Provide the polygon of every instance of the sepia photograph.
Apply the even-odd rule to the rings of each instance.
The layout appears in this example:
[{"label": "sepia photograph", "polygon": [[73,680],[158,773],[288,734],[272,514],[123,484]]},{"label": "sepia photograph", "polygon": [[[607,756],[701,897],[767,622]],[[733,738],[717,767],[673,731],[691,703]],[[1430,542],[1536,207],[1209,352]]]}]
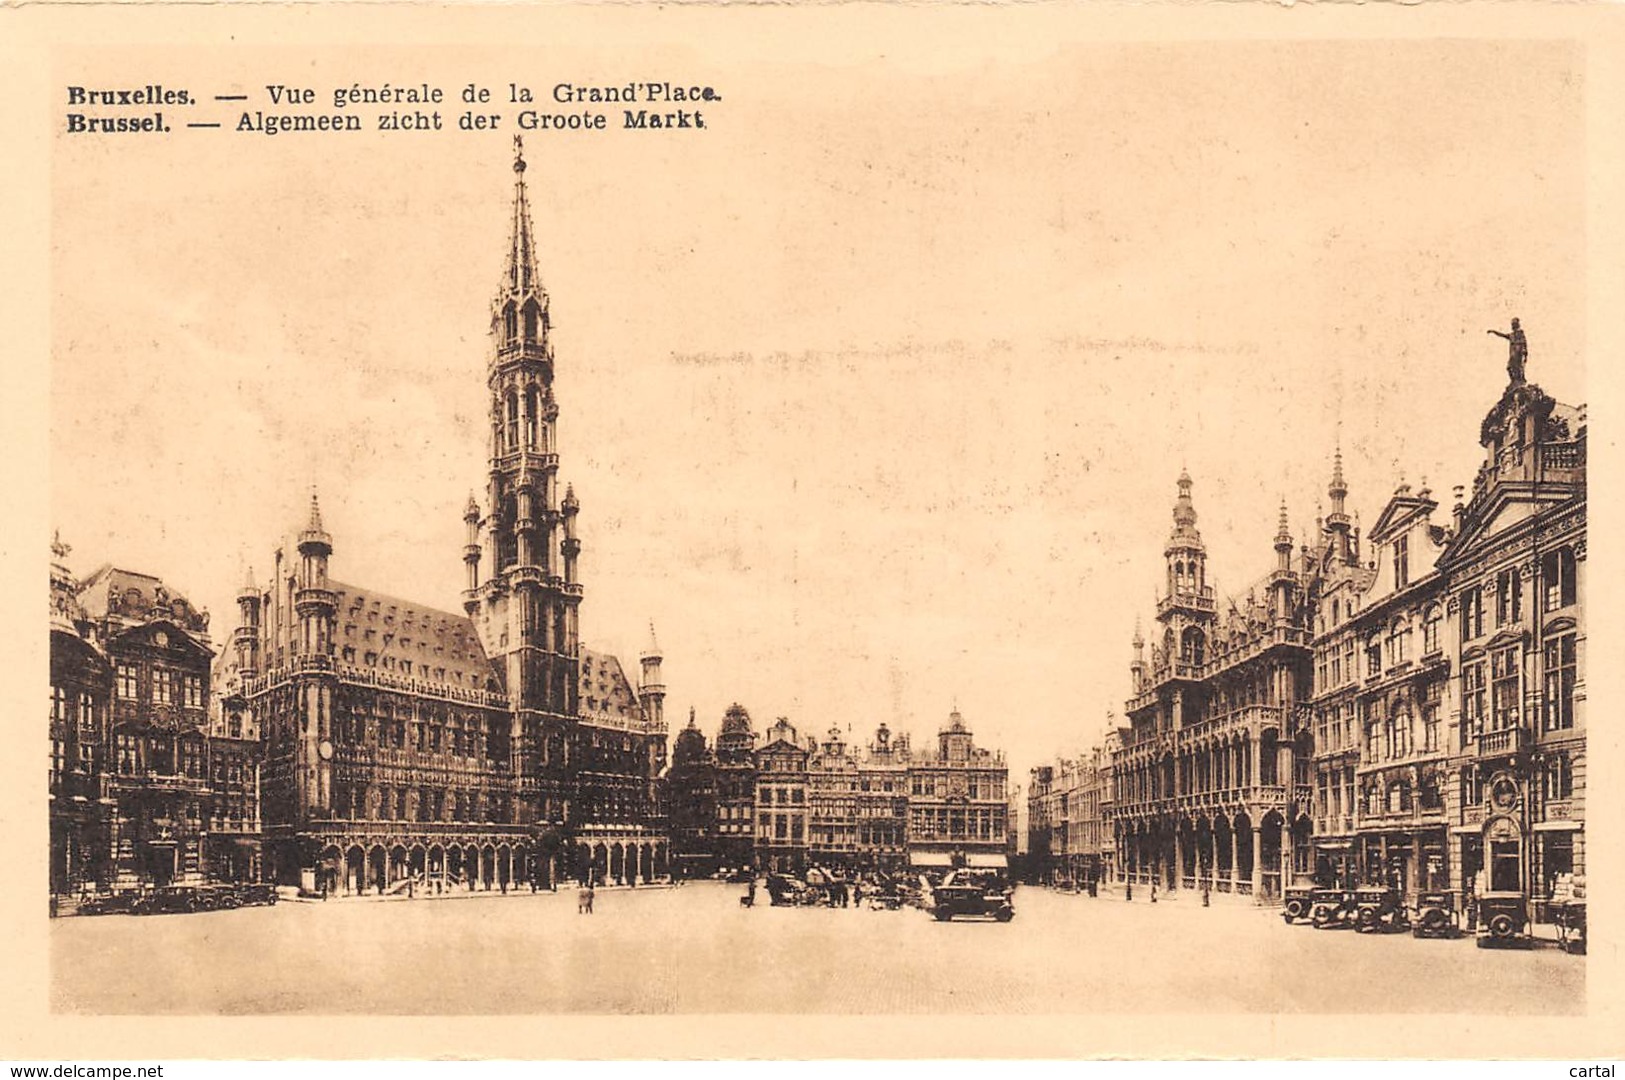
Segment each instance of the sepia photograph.
[{"label": "sepia photograph", "polygon": [[[18,271],[42,297],[36,391],[38,528],[18,531],[22,722],[49,728],[49,776],[24,754],[8,819],[39,865],[8,883],[14,932],[39,946],[41,1031],[145,1029],[157,1056],[430,1058],[445,1052],[422,1018],[579,1029],[545,1049],[455,1048],[467,1057],[1558,1056],[1592,1045],[1617,1011],[1617,935],[1588,948],[1588,881],[1615,881],[1589,711],[1588,415],[1606,368],[1604,120],[1616,83],[1575,22],[1536,34],[1511,19],[1425,28],[1260,5],[1199,30],[1058,6],[575,6],[506,9],[393,5],[370,32],[330,8],[276,30],[267,11],[64,15],[35,55],[41,244],[20,238]],[[853,1026],[847,1050],[793,1035],[820,1018]],[[321,1041],[283,1043],[246,1023],[320,1025]],[[388,1052],[340,1033],[374,1020],[402,1033]],[[627,1042],[660,1021],[681,1021],[688,1041]],[[225,1050],[176,1044],[184,1029],[220,1034]],[[1025,1044],[999,1021],[1055,1025]]]}]

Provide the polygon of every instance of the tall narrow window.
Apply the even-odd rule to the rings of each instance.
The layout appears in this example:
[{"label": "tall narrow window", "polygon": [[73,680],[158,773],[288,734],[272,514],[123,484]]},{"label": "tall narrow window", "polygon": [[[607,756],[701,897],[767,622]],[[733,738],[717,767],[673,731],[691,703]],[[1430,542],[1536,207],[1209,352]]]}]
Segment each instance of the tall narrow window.
[{"label": "tall narrow window", "polygon": [[1574,554],[1572,548],[1564,547],[1548,554],[1542,559],[1540,584],[1544,598],[1544,609],[1549,612],[1573,604],[1576,598],[1575,565]]},{"label": "tall narrow window", "polygon": [[1546,730],[1559,730],[1572,728],[1574,724],[1573,696],[1576,677],[1576,637],[1571,633],[1547,641],[1544,646],[1544,709]]},{"label": "tall narrow window", "polygon": [[1436,681],[1428,684],[1423,693],[1422,709],[1423,725],[1423,752],[1434,752],[1440,750],[1441,708],[1442,684]]},{"label": "tall narrow window", "polygon": [[1393,550],[1393,561],[1396,589],[1403,588],[1408,584],[1408,536],[1402,535],[1396,539]]},{"label": "tall narrow window", "polygon": [[1465,748],[1470,739],[1483,731],[1486,706],[1486,673],[1484,661],[1478,661],[1463,665],[1462,674],[1462,743]]},{"label": "tall narrow window", "polygon": [[1483,635],[1483,600],[1482,593],[1477,587],[1467,589],[1461,596],[1460,602],[1461,618],[1461,640],[1464,642],[1475,639]]},{"label": "tall narrow window", "polygon": [[120,663],[117,670],[117,687],[118,697],[123,700],[134,700],[137,695],[137,688],[136,671],[133,665]]},{"label": "tall narrow window", "polygon": [[1519,667],[1518,646],[1512,646],[1497,650],[1492,656],[1492,684],[1493,730],[1503,730],[1517,725],[1519,716]]},{"label": "tall narrow window", "polygon": [[1442,619],[1442,611],[1438,605],[1432,605],[1425,612],[1423,627],[1424,632],[1423,649],[1423,655],[1430,655],[1440,649],[1439,630]]}]

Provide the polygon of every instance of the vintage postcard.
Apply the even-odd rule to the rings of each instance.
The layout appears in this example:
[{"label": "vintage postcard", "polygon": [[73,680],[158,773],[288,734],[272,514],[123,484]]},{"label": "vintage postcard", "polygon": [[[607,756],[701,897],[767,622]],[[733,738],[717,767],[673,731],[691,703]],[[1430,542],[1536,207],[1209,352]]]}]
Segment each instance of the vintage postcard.
[{"label": "vintage postcard", "polygon": [[1592,569],[1589,496],[1617,441],[1620,20],[1602,7],[636,5],[7,8],[11,231],[12,596],[7,689],[22,750],[7,767],[5,827],[17,854],[5,902],[17,953],[6,1052],[59,1057],[1562,1057],[1620,1052],[1612,590]]}]

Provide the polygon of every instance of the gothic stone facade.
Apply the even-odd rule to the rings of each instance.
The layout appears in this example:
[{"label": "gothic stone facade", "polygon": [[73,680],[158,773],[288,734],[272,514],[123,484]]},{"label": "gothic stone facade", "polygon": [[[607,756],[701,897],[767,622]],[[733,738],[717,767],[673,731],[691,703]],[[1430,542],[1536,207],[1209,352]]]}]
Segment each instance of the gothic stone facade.
[{"label": "gothic stone facade", "polygon": [[1191,477],[1181,474],[1174,509],[1174,528],[1165,546],[1166,589],[1156,608],[1162,636],[1146,662],[1143,639],[1136,633],[1127,726],[1118,730],[1122,748],[1114,754],[1115,791],[1110,806],[1120,873],[1129,880],[1170,890],[1204,888],[1267,899],[1280,896],[1282,883],[1308,862],[1309,796],[1301,775],[1310,756],[1299,741],[1311,688],[1309,552],[1296,561],[1283,507],[1274,542],[1276,567],[1250,589],[1222,601],[1208,580],[1205,546],[1197,529]]},{"label": "gothic stone facade", "polygon": [[559,492],[555,367],[548,299],[537,270],[522,156],[515,157],[515,190],[505,272],[492,306],[488,383],[491,437],[486,510],[471,497],[466,510],[464,612],[455,614],[328,578],[333,545],[315,505],[289,556],[279,550],[273,582],[244,590],[236,647],[242,702],[262,731],[265,748],[263,792],[267,844],[276,880],[312,889],[506,888],[519,882],[549,885],[563,876],[637,882],[665,873],[668,856],[658,785],[667,760],[660,653],[651,639],[636,692],[616,659],[585,650],[579,638],[578,501],[570,489]]}]

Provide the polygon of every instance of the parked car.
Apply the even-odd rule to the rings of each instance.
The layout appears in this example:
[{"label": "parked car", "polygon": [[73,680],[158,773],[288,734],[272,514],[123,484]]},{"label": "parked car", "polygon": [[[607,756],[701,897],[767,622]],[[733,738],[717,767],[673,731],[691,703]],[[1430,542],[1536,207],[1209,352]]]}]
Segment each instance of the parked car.
[{"label": "parked car", "polygon": [[1556,877],[1547,909],[1549,917],[1557,929],[1559,946],[1569,953],[1580,954],[1586,953],[1586,893],[1584,876],[1569,874],[1561,874]]},{"label": "parked car", "polygon": [[1339,887],[1320,887],[1312,890],[1311,922],[1316,929],[1339,929],[1353,926],[1357,910],[1354,893]]},{"label": "parked car", "polygon": [[1410,929],[1409,914],[1397,890],[1386,886],[1361,886],[1356,891],[1356,930],[1361,933],[1388,932],[1400,932]]},{"label": "parked car", "polygon": [[1522,892],[1488,892],[1478,897],[1477,914],[1479,929],[1476,944],[1482,948],[1525,948],[1533,944],[1527,933],[1527,902]]},{"label": "parked car", "polygon": [[1456,937],[1460,932],[1460,916],[1454,904],[1454,892],[1446,890],[1421,893],[1418,897],[1416,913],[1412,931],[1414,937]]},{"label": "parked car", "polygon": [[1313,909],[1314,884],[1295,884],[1285,888],[1281,916],[1287,924],[1309,920]]},{"label": "parked car", "polygon": [[242,903],[246,905],[273,905],[277,902],[279,895],[275,885],[266,883],[251,883],[238,886]]},{"label": "parked car", "polygon": [[136,902],[132,909],[134,913],[144,915],[162,913],[191,912],[201,910],[197,887],[182,885],[172,885],[154,889],[142,895]]},{"label": "parked car", "polygon": [[231,884],[209,884],[195,887],[194,896],[197,910],[216,910],[237,908],[243,904],[238,886]]},{"label": "parked car", "polygon": [[932,889],[932,914],[939,921],[947,921],[957,916],[991,917],[1000,922],[1008,922],[1015,916],[1012,900],[1013,890],[997,875],[983,875],[962,871],[955,871]]},{"label": "parked car", "polygon": [[93,894],[81,899],[77,906],[77,913],[82,915],[127,914],[131,913],[141,896],[138,890],[120,890],[112,892]]},{"label": "parked car", "polygon": [[1587,912],[1586,899],[1582,897],[1559,902],[1552,905],[1552,916],[1558,930],[1560,947],[1572,954],[1586,954]]}]

